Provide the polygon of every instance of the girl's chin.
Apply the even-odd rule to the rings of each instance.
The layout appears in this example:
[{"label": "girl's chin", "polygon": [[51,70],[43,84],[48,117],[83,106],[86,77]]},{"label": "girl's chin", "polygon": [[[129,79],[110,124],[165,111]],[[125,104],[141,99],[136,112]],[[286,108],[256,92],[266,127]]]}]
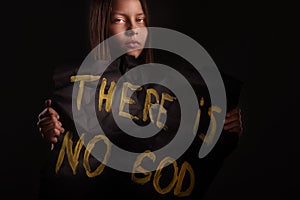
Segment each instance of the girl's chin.
[{"label": "girl's chin", "polygon": [[141,54],[141,51],[130,51],[126,53],[128,54],[126,55],[132,56],[136,58]]}]

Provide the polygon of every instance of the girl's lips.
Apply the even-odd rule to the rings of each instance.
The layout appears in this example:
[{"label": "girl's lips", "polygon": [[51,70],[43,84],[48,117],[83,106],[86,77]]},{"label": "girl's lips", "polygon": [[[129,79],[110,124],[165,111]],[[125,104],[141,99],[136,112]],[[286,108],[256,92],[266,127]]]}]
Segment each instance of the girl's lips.
[{"label": "girl's lips", "polygon": [[127,46],[131,48],[135,48],[139,46],[141,44],[137,41],[130,41],[125,43],[126,45]]}]

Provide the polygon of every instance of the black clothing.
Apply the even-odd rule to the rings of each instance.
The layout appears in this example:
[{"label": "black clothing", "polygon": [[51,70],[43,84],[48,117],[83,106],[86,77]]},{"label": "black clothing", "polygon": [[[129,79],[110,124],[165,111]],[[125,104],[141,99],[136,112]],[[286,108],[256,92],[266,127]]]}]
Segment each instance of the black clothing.
[{"label": "black clothing", "polygon": [[[199,159],[198,153],[203,141],[199,138],[199,133],[206,133],[210,121],[208,115],[202,114],[198,131],[193,142],[189,148],[181,157],[176,160],[176,167],[172,164],[165,167],[161,172],[160,177],[155,177],[155,170],[150,174],[137,174],[136,177],[151,177],[142,184],[132,181],[132,173],[124,172],[105,166],[102,172],[89,178],[88,173],[95,172],[101,164],[93,155],[89,156],[88,162],[89,168],[85,162],[86,146],[78,147],[80,134],[86,131],[83,124],[82,132],[78,134],[78,128],[74,126],[72,111],[72,104],[73,86],[78,83],[70,82],[70,77],[75,76],[78,68],[70,66],[60,68],[54,76],[53,107],[60,115],[63,126],[69,134],[65,133],[59,137],[59,141],[56,145],[42,171],[40,194],[40,199],[90,199],[94,198],[105,199],[114,199],[118,197],[126,199],[156,199],[201,199],[207,190],[214,177],[222,165],[223,160],[235,149],[238,142],[238,135],[223,131],[215,147],[205,158]],[[180,104],[174,97],[174,101],[166,101],[163,105],[167,112],[167,116],[164,128],[154,136],[146,138],[137,138],[124,133],[116,124],[111,112],[104,109],[109,100],[104,101],[101,110],[96,106],[97,119],[103,130],[105,135],[112,143],[127,151],[141,153],[148,150],[152,152],[165,146],[175,137],[180,121]],[[107,69],[98,81],[91,82],[85,82],[81,109],[85,103],[93,100],[87,98],[90,87],[94,87],[95,82],[98,83],[94,102],[99,102],[99,91],[104,78],[106,79],[105,94],[109,91],[113,81],[117,82],[121,75],[143,62],[125,54],[113,62]],[[143,121],[143,114],[147,89],[154,89],[161,98],[162,93],[167,93],[171,96],[176,97],[168,88],[158,84],[148,84],[143,86],[130,97],[135,102],[129,105],[129,113],[139,119],[132,119],[137,125],[144,126],[151,123],[151,116],[147,112],[147,119]],[[209,95],[201,77],[195,75],[194,71],[185,66],[173,66],[177,70],[190,78],[191,83],[197,91],[197,98],[205,97],[205,102],[202,108],[201,113],[207,113],[210,106]],[[227,95],[227,108],[231,109],[237,105],[241,85],[239,81],[222,73]],[[192,172],[187,170],[180,179],[179,174],[187,164],[192,167]],[[87,143],[98,135],[86,134],[83,142]],[[65,146],[66,136],[71,138],[72,143],[67,143],[73,147],[68,150]],[[76,154],[76,147],[80,149],[77,159]],[[155,103],[155,98],[151,98],[151,103]],[[63,156],[61,162],[57,157]],[[116,91],[114,98],[119,95]]]}]

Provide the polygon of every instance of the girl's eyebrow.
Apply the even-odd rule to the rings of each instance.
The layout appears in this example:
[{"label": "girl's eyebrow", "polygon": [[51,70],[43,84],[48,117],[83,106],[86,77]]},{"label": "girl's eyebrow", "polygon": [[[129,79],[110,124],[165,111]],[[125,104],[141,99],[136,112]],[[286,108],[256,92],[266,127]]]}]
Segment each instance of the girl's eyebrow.
[{"label": "girl's eyebrow", "polygon": [[[122,12],[117,12],[119,11],[115,12],[112,12],[112,14],[117,15],[121,15],[125,16],[128,15]],[[145,14],[143,13],[140,13],[136,14],[136,16],[140,16]]]}]

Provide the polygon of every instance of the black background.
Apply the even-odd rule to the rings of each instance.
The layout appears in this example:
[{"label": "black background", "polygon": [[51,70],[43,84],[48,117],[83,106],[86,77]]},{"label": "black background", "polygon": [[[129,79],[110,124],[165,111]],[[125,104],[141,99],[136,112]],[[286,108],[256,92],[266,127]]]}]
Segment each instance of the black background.
[{"label": "black background", "polygon": [[[297,71],[300,63],[297,57],[300,53],[297,30],[298,20],[296,6],[288,3],[255,3],[254,1],[235,3],[211,1],[200,1],[150,0],[152,25],[174,29],[186,34],[200,43],[208,52],[221,69],[245,82],[240,99],[244,129],[239,146],[227,160],[214,182],[206,198],[207,200],[220,199],[289,199],[299,197],[299,138],[298,123],[299,119],[299,77]],[[40,1],[12,2],[2,5],[4,12],[1,17],[2,23],[2,64],[1,91],[1,153],[1,190],[12,199],[19,196],[23,199],[35,199],[39,185],[39,170],[47,153],[47,146],[36,130],[37,115],[43,108],[43,102],[46,97],[53,68],[60,64],[82,61],[88,52],[87,11],[88,1],[54,0],[50,1]]]}]

